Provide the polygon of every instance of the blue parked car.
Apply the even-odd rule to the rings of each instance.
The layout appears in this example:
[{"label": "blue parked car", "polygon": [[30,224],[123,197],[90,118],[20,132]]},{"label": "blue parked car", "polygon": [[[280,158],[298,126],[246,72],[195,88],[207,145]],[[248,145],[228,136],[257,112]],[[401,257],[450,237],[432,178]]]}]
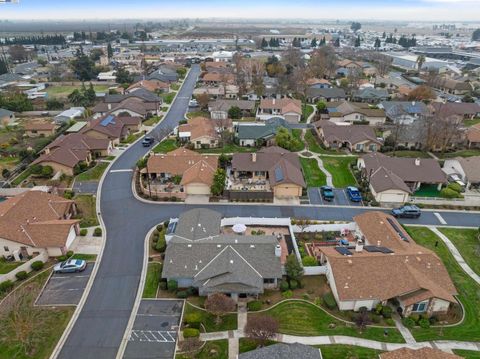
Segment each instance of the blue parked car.
[{"label": "blue parked car", "polygon": [[53,269],[54,273],[65,273],[80,272],[84,270],[85,270],[87,264],[85,260],[75,259],[69,259],[69,260],[56,264]]},{"label": "blue parked car", "polygon": [[347,188],[347,194],[351,202],[360,202],[362,201],[362,197],[360,192],[356,187],[350,186],[348,187]]}]

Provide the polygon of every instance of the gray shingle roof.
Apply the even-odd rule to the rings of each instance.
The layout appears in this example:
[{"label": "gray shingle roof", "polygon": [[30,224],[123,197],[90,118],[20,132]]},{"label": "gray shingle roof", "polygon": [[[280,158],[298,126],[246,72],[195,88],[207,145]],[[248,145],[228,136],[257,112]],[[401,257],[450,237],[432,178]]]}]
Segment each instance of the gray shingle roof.
[{"label": "gray shingle roof", "polygon": [[277,132],[280,127],[289,128],[289,124],[284,119],[280,118],[273,118],[264,123],[258,124],[239,123],[237,127],[237,131],[236,135],[238,139],[252,139],[256,140],[269,138],[274,136]]},{"label": "gray shingle roof", "polygon": [[255,350],[240,354],[238,359],[321,359],[320,349],[297,343],[291,344],[278,343],[276,344],[261,348]]},{"label": "gray shingle roof", "polygon": [[13,112],[2,108],[0,108],[0,117],[10,116],[14,114]]},{"label": "gray shingle roof", "polygon": [[218,212],[203,208],[195,209],[184,212],[180,215],[177,226],[175,231],[175,235],[190,240],[196,240],[213,236],[216,236],[220,234],[220,228],[221,214]]},{"label": "gray shingle roof", "polygon": [[308,98],[324,97],[325,98],[345,98],[346,96],[344,89],[332,87],[334,88],[308,88],[306,94]]}]

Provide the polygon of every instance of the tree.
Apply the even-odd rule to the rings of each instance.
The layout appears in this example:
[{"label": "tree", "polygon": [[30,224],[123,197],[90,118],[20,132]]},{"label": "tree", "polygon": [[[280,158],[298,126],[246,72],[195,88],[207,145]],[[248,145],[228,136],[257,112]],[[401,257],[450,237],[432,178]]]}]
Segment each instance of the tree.
[{"label": "tree", "polygon": [[357,22],[352,22],[351,27],[350,25],[351,30],[355,32],[361,29],[362,26],[361,23]]},{"label": "tree", "polygon": [[360,36],[357,36],[357,38],[355,40],[354,46],[356,47],[360,47],[361,43],[361,41]]},{"label": "tree", "polygon": [[25,94],[21,93],[14,93],[4,97],[0,96],[0,107],[12,111],[17,112],[32,111],[33,107],[32,103]]},{"label": "tree", "polygon": [[73,71],[79,80],[84,81],[89,81],[95,78],[97,74],[94,61],[88,56],[84,54],[83,49],[80,48],[77,52],[75,59],[71,63],[71,67]]},{"label": "tree", "polygon": [[262,48],[266,48],[268,47],[268,43],[265,38],[262,38],[261,47]]},{"label": "tree", "polygon": [[64,107],[64,103],[61,101],[55,98],[53,98],[46,101],[46,109],[49,110],[62,110]]},{"label": "tree", "polygon": [[379,38],[378,37],[375,39],[374,48],[378,50],[381,46],[381,42]]},{"label": "tree", "polygon": [[103,49],[95,48],[91,50],[90,54],[90,58],[95,62],[100,60],[100,57],[104,55]]},{"label": "tree", "polygon": [[215,316],[217,324],[221,324],[222,318],[220,318],[228,313],[235,311],[236,307],[235,301],[231,298],[222,293],[214,293],[209,296],[205,301],[204,306],[207,311]]},{"label": "tree", "polygon": [[336,66],[336,56],[334,50],[328,46],[324,46],[319,49],[314,51],[311,55],[309,63],[309,69],[312,76],[319,78],[324,78],[325,76],[329,76],[333,74],[335,70]]},{"label": "tree", "polygon": [[424,85],[421,85],[412,90],[408,95],[407,98],[410,101],[426,101],[431,100],[436,98],[437,96],[434,90],[428,86]]},{"label": "tree", "polygon": [[317,43],[317,39],[315,38],[313,38],[311,42],[311,46],[312,48],[316,48],[318,44]]},{"label": "tree", "polygon": [[422,67],[426,60],[426,59],[425,55],[422,54],[418,56],[416,62],[418,70],[419,71],[420,71]]},{"label": "tree", "polygon": [[384,77],[389,73],[390,69],[393,59],[392,57],[381,54],[376,54],[375,58],[374,56],[374,61],[376,64],[377,69],[379,76]]},{"label": "tree", "polygon": [[128,70],[127,70],[123,67],[119,67],[116,71],[116,82],[120,84],[129,84],[133,83],[133,77]]},{"label": "tree", "polygon": [[291,253],[293,254],[288,255],[287,258],[285,265],[285,269],[287,276],[290,280],[294,280],[298,282],[300,282],[301,279],[303,275],[303,269],[299,263],[295,255],[296,254]]},{"label": "tree", "polygon": [[109,42],[107,46],[107,53],[108,59],[111,59],[113,56],[113,49],[110,42]]},{"label": "tree", "polygon": [[340,46],[340,39],[341,38],[337,37],[334,42],[334,47],[335,47],[339,48]]},{"label": "tree", "polygon": [[25,49],[22,45],[13,45],[15,46],[11,46],[9,50],[9,54],[13,62],[24,62],[28,60],[29,56],[28,52]]},{"label": "tree", "polygon": [[472,34],[472,41],[480,41],[480,29],[476,29]]},{"label": "tree", "polygon": [[222,194],[225,187],[226,177],[226,173],[224,169],[218,168],[215,173],[214,175],[213,182],[211,188],[211,193],[216,196],[220,196]]},{"label": "tree", "polygon": [[260,346],[264,346],[268,340],[274,339],[279,329],[279,322],[275,318],[268,316],[249,316],[247,323],[245,327],[245,333],[247,337],[251,339],[259,342]]},{"label": "tree", "polygon": [[318,101],[316,105],[317,111],[319,113],[325,113],[327,108],[327,104],[323,101]]},{"label": "tree", "polygon": [[278,146],[288,150],[290,151],[294,151],[298,148],[299,148],[301,144],[299,140],[293,136],[289,130],[284,127],[280,127],[277,132],[276,136],[275,137],[275,142]]},{"label": "tree", "polygon": [[2,75],[9,72],[9,70],[8,63],[4,57],[0,57],[0,75]]},{"label": "tree", "polygon": [[228,110],[228,114],[229,118],[234,119],[239,119],[242,117],[242,113],[240,108],[237,106],[233,106]]},{"label": "tree", "polygon": [[201,93],[203,94],[196,95],[196,99],[201,109],[206,109],[210,100],[210,98],[208,94],[206,93]]},{"label": "tree", "polygon": [[361,332],[365,329],[366,329],[367,325],[371,324],[371,321],[368,313],[365,307],[361,307],[359,312],[356,316],[355,314],[354,322]]},{"label": "tree", "polygon": [[69,94],[67,98],[68,98],[69,102],[76,106],[80,106],[83,105],[84,98],[82,93],[77,89],[76,89]]},{"label": "tree", "polygon": [[9,178],[11,173],[10,172],[7,168],[4,168],[2,171],[2,176],[4,179],[8,179]]}]

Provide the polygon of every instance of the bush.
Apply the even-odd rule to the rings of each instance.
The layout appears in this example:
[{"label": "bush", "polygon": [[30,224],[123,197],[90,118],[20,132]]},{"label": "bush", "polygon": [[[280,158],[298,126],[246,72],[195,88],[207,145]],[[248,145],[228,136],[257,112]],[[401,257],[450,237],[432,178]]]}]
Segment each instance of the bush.
[{"label": "bush", "polygon": [[460,197],[460,193],[451,189],[452,188],[443,188],[440,192],[440,196],[446,198],[456,198]]},{"label": "bush", "polygon": [[75,193],[73,192],[75,191],[69,190],[65,190],[63,195],[65,199],[71,199],[73,198]]},{"label": "bush", "polygon": [[184,299],[188,297],[188,295],[187,291],[178,291],[176,294],[177,298]]},{"label": "bush", "polygon": [[194,328],[185,328],[183,332],[184,339],[185,338],[195,338],[199,337],[200,333],[200,332],[198,329]]},{"label": "bush", "polygon": [[44,263],[41,261],[36,261],[31,264],[31,266],[32,270],[37,271],[41,270],[44,266]]},{"label": "bush", "polygon": [[67,250],[66,256],[68,257],[72,257],[74,253],[73,251],[69,250],[68,252]]},{"label": "bush", "polygon": [[25,271],[19,271],[21,272],[17,272],[15,275],[18,280],[23,280],[27,278],[28,277],[28,273]]},{"label": "bush", "polygon": [[67,260],[67,256],[65,255],[60,255],[62,256],[58,256],[57,259],[56,257],[57,261],[62,262]]},{"label": "bush", "polygon": [[302,264],[305,266],[317,266],[318,264],[317,259],[315,257],[311,256],[306,256],[302,258]]},{"label": "bush", "polygon": [[289,286],[291,290],[297,289],[299,285],[298,281],[291,279],[289,282]]},{"label": "bush", "polygon": [[384,306],[382,309],[381,313],[384,318],[391,318],[392,316],[392,308],[388,306]]},{"label": "bush", "polygon": [[81,229],[80,232],[80,236],[86,236],[88,232],[87,229],[83,228],[85,229]]},{"label": "bush", "polygon": [[429,318],[429,321],[432,326],[433,325],[437,323],[439,319],[438,318],[437,316],[433,315]]},{"label": "bush", "polygon": [[456,192],[460,193],[462,190],[462,186],[460,184],[454,182],[454,183],[447,184],[449,185],[446,187]]},{"label": "bush", "polygon": [[371,317],[372,322],[375,323],[380,323],[380,322],[382,318],[382,316],[377,314],[372,314]]},{"label": "bush", "polygon": [[161,281],[163,282],[160,282],[159,286],[161,290],[167,290],[167,282]]},{"label": "bush", "polygon": [[198,290],[194,287],[189,287],[186,291],[188,296],[193,296],[198,294]]},{"label": "bush", "polygon": [[13,288],[14,284],[11,280],[8,280],[1,283],[0,284],[0,293],[5,293],[9,291]]},{"label": "bush", "polygon": [[178,289],[178,285],[177,281],[173,280],[169,280],[167,284],[167,286],[168,290],[172,292],[177,290]]},{"label": "bush", "polygon": [[427,319],[421,319],[418,321],[418,325],[422,328],[424,329],[428,329],[430,326],[430,321]]},{"label": "bush", "polygon": [[375,310],[375,313],[379,315],[381,314],[383,309],[383,305],[380,303],[378,303],[375,307],[374,312]]},{"label": "bush", "polygon": [[335,309],[337,305],[334,297],[332,293],[330,292],[326,293],[322,296],[323,302],[327,308],[331,309]]},{"label": "bush", "polygon": [[419,314],[412,314],[409,316],[415,323],[419,323],[417,322],[421,319],[420,318]]},{"label": "bush", "polygon": [[190,327],[198,329],[200,328],[200,326],[202,318],[201,314],[196,312],[194,312],[192,313],[186,314],[184,318],[184,322]]},{"label": "bush", "polygon": [[389,318],[385,320],[385,323],[389,326],[393,326],[391,327],[395,326],[395,321],[391,318]]},{"label": "bush", "polygon": [[282,292],[287,291],[289,289],[289,285],[287,281],[281,281],[279,287]]},{"label": "bush", "polygon": [[256,301],[252,301],[247,303],[247,307],[249,311],[259,311],[262,307],[262,302],[257,300]]},{"label": "bush", "polygon": [[163,233],[159,233],[159,236],[156,242],[155,249],[157,251],[161,253],[165,252],[166,248],[166,242],[164,233],[162,232]]},{"label": "bush", "polygon": [[282,297],[286,298],[287,299],[292,297],[293,296],[293,292],[290,290],[288,290],[282,293]]},{"label": "bush", "polygon": [[101,227],[97,227],[94,229],[93,236],[97,237],[101,237],[102,235],[102,231]]},{"label": "bush", "polygon": [[415,322],[412,318],[408,317],[402,319],[403,324],[408,328],[412,328],[414,327],[416,323]]}]

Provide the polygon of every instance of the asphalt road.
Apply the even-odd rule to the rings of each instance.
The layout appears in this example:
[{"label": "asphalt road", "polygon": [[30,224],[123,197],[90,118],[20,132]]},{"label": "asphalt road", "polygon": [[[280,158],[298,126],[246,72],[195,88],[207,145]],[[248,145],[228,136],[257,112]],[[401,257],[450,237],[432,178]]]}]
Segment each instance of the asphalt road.
[{"label": "asphalt road", "polygon": [[[185,210],[206,205],[166,204],[146,203],[136,200],[131,191],[132,171],[138,159],[149,150],[137,142],[119,157],[105,177],[101,190],[101,214],[106,227],[107,238],[102,259],[92,287],[81,312],[59,354],[58,358],[73,359],[111,359],[115,358],[125,331],[134,303],[141,275],[144,250],[144,239],[147,231],[160,222],[178,215]],[[236,203],[229,205],[214,204],[207,207],[217,210],[226,216],[291,217],[325,220],[351,220],[353,216],[373,209],[365,207],[297,206],[241,205]],[[441,220],[433,212],[425,211],[419,219],[402,220],[403,223],[428,225],[439,225],[444,224],[454,226],[480,226],[480,217],[477,213],[459,212],[440,212]],[[158,125],[157,129],[174,128],[183,117],[200,70],[196,65],[191,70],[170,111],[164,120]]]}]

